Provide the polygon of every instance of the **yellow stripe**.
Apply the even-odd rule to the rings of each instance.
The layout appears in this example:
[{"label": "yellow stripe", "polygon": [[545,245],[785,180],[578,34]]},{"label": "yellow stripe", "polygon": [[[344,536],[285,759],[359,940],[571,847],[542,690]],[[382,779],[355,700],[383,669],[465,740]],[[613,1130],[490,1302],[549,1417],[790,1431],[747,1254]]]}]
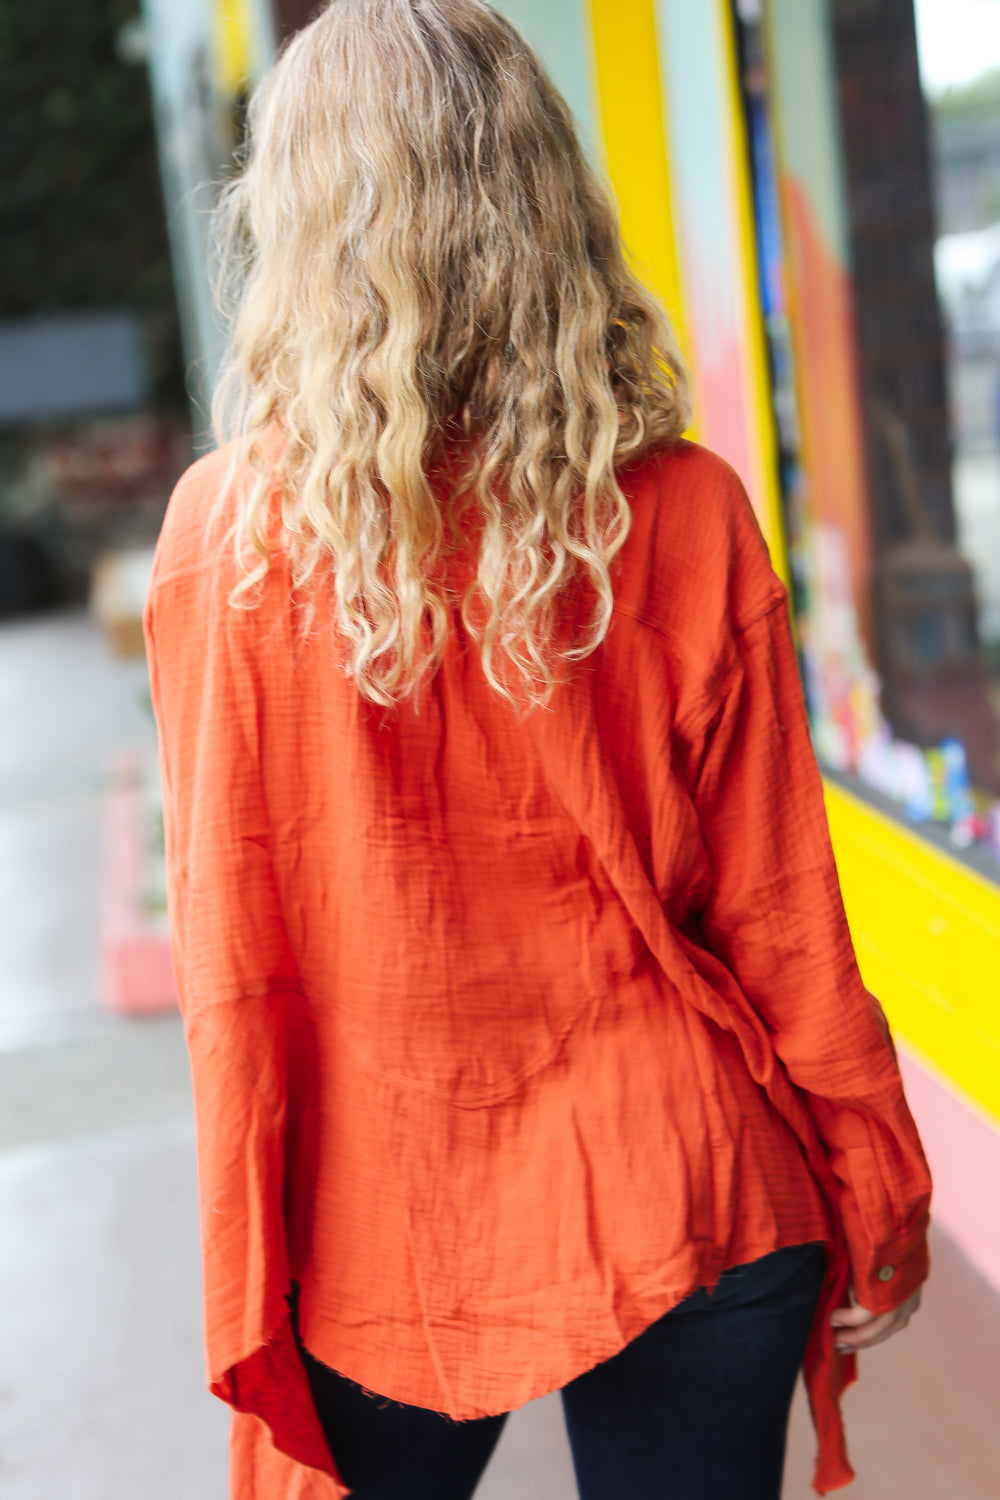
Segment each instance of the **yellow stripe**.
[{"label": "yellow stripe", "polygon": [[248,13],[247,0],[213,0],[213,36],[217,88],[224,98],[235,99],[250,77],[252,69],[251,19]]},{"label": "yellow stripe", "polygon": [[685,345],[683,308],[672,206],[663,102],[658,57],[654,0],[589,0],[600,122],[607,168],[620,208],[623,238],[637,270],[659,296],[670,313],[681,344]]},{"label": "yellow stripe", "polygon": [[879,998],[899,1039],[923,1056],[961,1094],[1000,1125],[1000,888],[836,785],[826,784],[827,808],[847,912],[865,984]]},{"label": "yellow stripe", "polygon": [[725,30],[726,66],[736,185],[736,204],[741,264],[744,270],[743,298],[746,324],[744,381],[751,423],[751,444],[757,471],[758,494],[763,498],[763,526],[775,570],[787,585],[790,580],[779,479],[777,439],[771,396],[771,384],[759,273],[748,138],[739,70],[734,21],[729,0],[716,0]]}]

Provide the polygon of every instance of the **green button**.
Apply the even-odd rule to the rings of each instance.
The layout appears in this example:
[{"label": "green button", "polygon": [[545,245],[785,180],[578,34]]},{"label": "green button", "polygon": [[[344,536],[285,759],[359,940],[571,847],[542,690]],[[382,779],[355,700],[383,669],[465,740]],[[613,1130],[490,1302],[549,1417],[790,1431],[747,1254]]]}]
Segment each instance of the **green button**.
[{"label": "green button", "polygon": [[884,1266],[878,1270],[878,1279],[882,1282],[887,1282],[891,1280],[896,1272],[894,1266]]}]

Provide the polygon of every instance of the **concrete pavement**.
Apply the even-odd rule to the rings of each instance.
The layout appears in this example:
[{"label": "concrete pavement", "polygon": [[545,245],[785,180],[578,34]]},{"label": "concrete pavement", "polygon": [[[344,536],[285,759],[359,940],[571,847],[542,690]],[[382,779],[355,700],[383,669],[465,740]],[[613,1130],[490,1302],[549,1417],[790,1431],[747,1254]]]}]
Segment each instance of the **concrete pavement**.
[{"label": "concrete pavement", "polygon": [[[106,1014],[99,1005],[97,972],[99,825],[108,754],[152,744],[143,663],[115,661],[83,613],[0,625],[0,1282],[5,1290],[0,1317],[0,1495],[16,1500],[225,1500],[227,1413],[203,1391],[193,1141],[186,1057],[176,1016],[131,1020]],[[935,1271],[922,1311],[906,1334],[864,1357],[861,1382],[847,1397],[849,1432],[859,1482],[846,1494],[860,1500],[992,1500],[1000,1496],[1000,1300],[942,1235],[935,1236]],[[476,1500],[574,1500],[575,1488],[557,1397],[549,1397],[513,1415]],[[793,1424],[784,1500],[807,1500],[813,1450],[807,1415],[799,1401]]]}]

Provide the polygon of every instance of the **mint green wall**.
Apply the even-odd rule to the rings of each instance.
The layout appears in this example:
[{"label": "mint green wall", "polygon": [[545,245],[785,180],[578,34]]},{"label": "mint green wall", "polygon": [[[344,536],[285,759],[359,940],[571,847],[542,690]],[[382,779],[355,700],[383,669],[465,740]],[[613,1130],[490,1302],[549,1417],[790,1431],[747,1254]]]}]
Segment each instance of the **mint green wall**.
[{"label": "mint green wall", "polygon": [[597,119],[591,30],[587,0],[494,0],[495,8],[511,19],[542,58],[551,76],[574,112],[583,141],[595,163],[601,160]]},{"label": "mint green wall", "polygon": [[776,114],[784,170],[797,178],[806,189],[826,243],[842,265],[848,264],[849,250],[842,189],[833,59],[828,0],[768,0],[765,12],[772,107]]}]

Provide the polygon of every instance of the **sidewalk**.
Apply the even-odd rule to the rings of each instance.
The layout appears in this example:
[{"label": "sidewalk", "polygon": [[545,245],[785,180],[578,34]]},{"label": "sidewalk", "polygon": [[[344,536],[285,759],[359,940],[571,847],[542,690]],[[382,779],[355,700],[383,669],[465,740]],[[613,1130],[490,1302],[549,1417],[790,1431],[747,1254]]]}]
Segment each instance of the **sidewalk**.
[{"label": "sidewalk", "polygon": [[[192,1121],[186,1059],[177,1016],[130,1021],[101,1011],[97,989],[96,878],[104,763],[109,752],[151,744],[153,725],[141,702],[146,679],[142,663],[114,661],[85,615],[72,613],[27,623],[0,624],[0,1127],[0,1278],[7,1291],[0,1320],[0,1490],[5,1500],[226,1500],[227,1416],[203,1388]],[[861,1380],[846,1401],[850,1447],[860,1480],[844,1494],[852,1500],[992,1500],[1000,1494],[1000,1301],[943,1235],[934,1236],[935,1271],[921,1312],[905,1335],[864,1357]],[[549,1397],[512,1416],[476,1500],[575,1500],[575,1487],[557,1397]],[[813,1452],[808,1416],[796,1403],[784,1500],[807,1500]]]}]

